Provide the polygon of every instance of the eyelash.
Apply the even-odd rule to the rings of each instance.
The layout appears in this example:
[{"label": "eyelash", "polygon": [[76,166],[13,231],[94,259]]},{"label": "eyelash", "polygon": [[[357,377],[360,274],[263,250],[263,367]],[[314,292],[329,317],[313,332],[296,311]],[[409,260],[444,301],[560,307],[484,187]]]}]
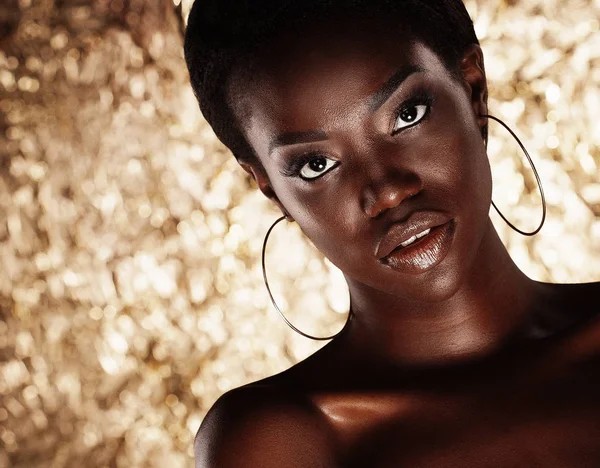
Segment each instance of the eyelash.
[{"label": "eyelash", "polygon": [[[303,167],[312,160],[318,157],[324,157],[323,153],[317,151],[313,151],[301,155],[297,157],[286,167],[282,169],[283,175],[289,177],[299,177],[303,180],[310,181],[320,178],[320,176],[313,178],[307,179],[300,176],[300,172]],[[328,171],[323,173],[324,175],[339,164],[339,162],[331,167]]]},{"label": "eyelash", "polygon": [[[392,128],[396,124],[401,114],[408,109],[421,105],[426,105],[427,109],[425,115],[419,120],[415,124],[400,128],[396,130],[392,130],[391,135],[394,136],[402,131],[417,125],[427,118],[434,102],[434,97],[424,91],[420,91],[415,95],[402,103],[394,114]],[[282,174],[287,177],[300,177],[303,181],[311,182],[322,177],[340,164],[339,162],[331,167],[321,175],[313,178],[305,178],[300,176],[300,172],[304,166],[312,160],[318,157],[326,157],[323,153],[317,151],[313,151],[301,155],[297,157],[286,167],[281,170]]]},{"label": "eyelash", "polygon": [[427,106],[426,114],[419,120],[412,125],[409,125],[396,130],[392,130],[391,135],[393,136],[397,134],[402,131],[412,127],[424,121],[428,116],[434,103],[434,97],[424,91],[421,91],[406,101],[403,102],[396,112],[393,121],[393,127],[398,120],[400,116],[405,110],[415,107],[419,105],[423,105]]}]

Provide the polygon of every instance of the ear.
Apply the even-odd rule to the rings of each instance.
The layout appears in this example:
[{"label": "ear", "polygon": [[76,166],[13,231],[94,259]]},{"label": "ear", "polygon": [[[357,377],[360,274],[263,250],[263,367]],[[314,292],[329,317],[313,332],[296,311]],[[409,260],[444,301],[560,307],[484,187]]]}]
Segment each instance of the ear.
[{"label": "ear", "polygon": [[262,167],[256,167],[256,164],[253,164],[238,160],[238,162],[245,171],[254,179],[262,193],[269,199],[276,203],[288,221],[294,221],[293,217],[289,214],[280,201],[274,191],[271,185],[267,175]]},{"label": "ear", "polygon": [[488,113],[487,106],[488,92],[483,53],[481,47],[476,44],[472,44],[467,50],[460,61],[460,70],[469,95],[470,93],[471,102],[477,121],[482,131],[487,124],[487,118],[480,115]]}]

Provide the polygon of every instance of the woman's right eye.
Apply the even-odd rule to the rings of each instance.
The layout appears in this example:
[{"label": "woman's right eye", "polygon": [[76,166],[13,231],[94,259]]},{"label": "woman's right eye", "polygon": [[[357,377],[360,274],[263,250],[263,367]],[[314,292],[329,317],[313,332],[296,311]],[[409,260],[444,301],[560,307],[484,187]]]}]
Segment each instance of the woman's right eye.
[{"label": "woman's right eye", "polygon": [[299,171],[298,172],[303,179],[315,179],[321,176],[327,172],[333,167],[337,165],[337,162],[322,155],[316,155],[318,156],[313,156],[304,163],[302,163]]}]

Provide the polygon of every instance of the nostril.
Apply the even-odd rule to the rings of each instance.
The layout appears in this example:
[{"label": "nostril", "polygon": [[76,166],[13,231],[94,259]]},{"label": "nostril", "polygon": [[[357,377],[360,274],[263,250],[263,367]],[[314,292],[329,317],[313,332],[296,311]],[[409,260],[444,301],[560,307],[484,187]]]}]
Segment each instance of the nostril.
[{"label": "nostril", "polygon": [[412,198],[418,195],[421,191],[422,190],[418,189],[413,192],[409,192],[406,197],[406,199]]},{"label": "nostril", "polygon": [[370,186],[363,200],[365,212],[372,218],[380,217],[382,213],[399,205],[404,201],[417,195],[421,190],[421,184],[407,184],[401,183],[396,178],[392,181],[377,187]]},{"label": "nostril", "polygon": [[420,186],[419,188],[415,188],[407,193],[407,198],[410,198],[415,196],[420,193],[421,189]]}]

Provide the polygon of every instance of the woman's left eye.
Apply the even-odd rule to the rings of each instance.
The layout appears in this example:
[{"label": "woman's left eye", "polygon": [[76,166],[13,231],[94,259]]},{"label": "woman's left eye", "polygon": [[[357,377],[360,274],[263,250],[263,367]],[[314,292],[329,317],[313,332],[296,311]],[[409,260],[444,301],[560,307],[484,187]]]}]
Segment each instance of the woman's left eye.
[{"label": "woman's left eye", "polygon": [[404,128],[412,126],[416,124],[424,118],[428,111],[430,106],[429,104],[418,104],[416,105],[411,105],[403,108],[398,115],[393,129],[394,133]]},{"label": "woman's left eye", "polygon": [[307,179],[314,179],[319,177],[330,170],[334,166],[336,165],[337,161],[332,160],[322,155],[317,155],[307,161],[300,169],[299,173],[302,178]]}]

